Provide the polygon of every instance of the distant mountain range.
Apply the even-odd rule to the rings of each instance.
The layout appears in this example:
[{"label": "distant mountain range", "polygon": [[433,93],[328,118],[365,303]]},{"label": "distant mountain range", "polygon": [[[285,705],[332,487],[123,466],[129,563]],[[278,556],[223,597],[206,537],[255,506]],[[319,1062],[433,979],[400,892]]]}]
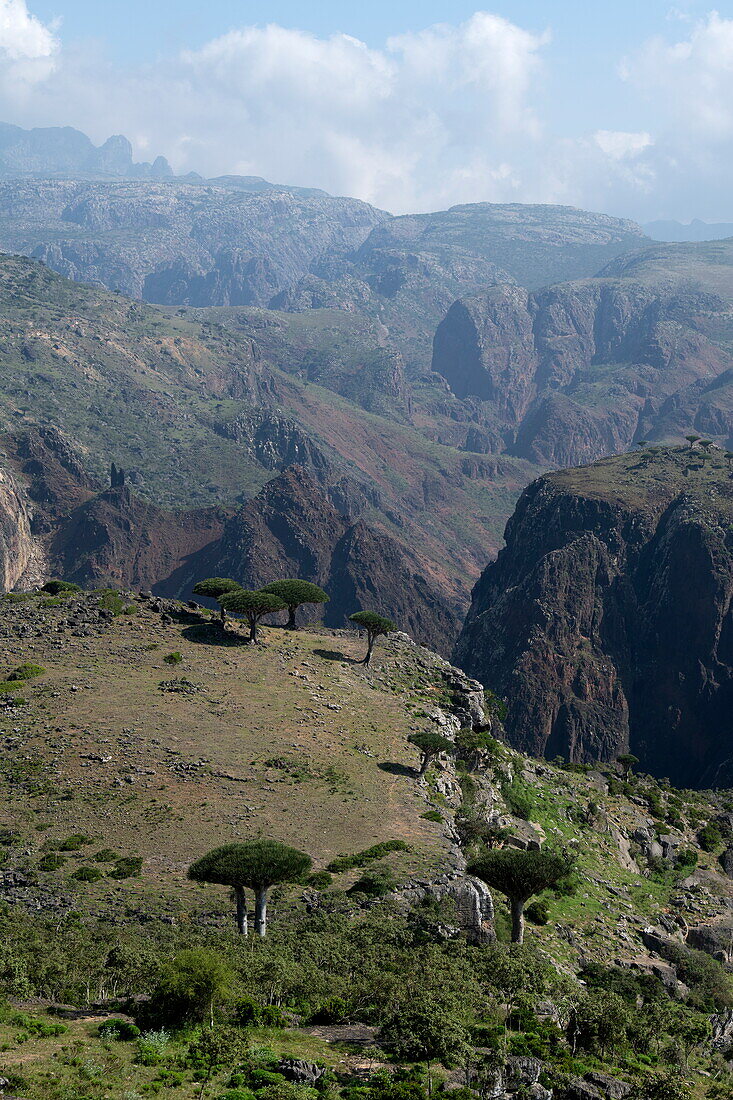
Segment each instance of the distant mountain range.
[{"label": "distant mountain range", "polygon": [[723,239],[733,236],[733,223],[708,223],[695,219],[688,224],[675,221],[668,221],[660,220],[647,223],[643,226],[644,232],[653,240],[664,242],[699,242]]},{"label": "distant mountain range", "polygon": [[[39,542],[27,542],[31,573],[38,561],[83,580],[116,579],[184,592],[192,577],[182,564],[211,543],[210,569],[229,568],[260,583],[265,558],[335,586],[329,615],[359,598],[357,563],[368,562],[375,602],[444,653],[456,635],[475,579],[500,546],[502,530],[523,487],[543,471],[624,450],[640,439],[679,439],[692,430],[733,446],[733,243],[655,244],[634,223],[569,207],[479,203],[428,214],[395,217],[358,200],[241,177],[174,179],[166,163],[134,164],[129,143],[117,137],[99,148],[76,130],[0,131],[0,249],[31,258],[4,257],[0,265],[0,420],[18,491],[16,503]],[[74,441],[79,471],[67,489],[52,448],[26,442],[55,429]],[[95,502],[112,460],[125,466],[132,497],[116,494]],[[145,554],[122,536],[127,530],[148,531]],[[19,556],[8,543],[6,585]],[[191,518],[175,522],[166,509],[182,509]],[[108,532],[97,546],[89,532]]]}]

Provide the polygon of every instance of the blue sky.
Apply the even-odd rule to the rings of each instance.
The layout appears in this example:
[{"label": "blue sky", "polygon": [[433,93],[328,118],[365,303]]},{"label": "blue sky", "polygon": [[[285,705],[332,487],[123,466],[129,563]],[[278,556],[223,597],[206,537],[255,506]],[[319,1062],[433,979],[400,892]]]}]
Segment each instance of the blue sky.
[{"label": "blue sky", "polygon": [[553,201],[584,205],[635,218],[670,217],[733,221],[733,3],[713,4],[690,0],[617,0],[613,5],[577,0],[501,0],[485,5],[434,0],[387,2],[260,0],[0,0],[0,110],[4,119],[21,125],[72,124],[100,141],[113,132],[126,132],[142,159],[164,153],[179,171],[244,172],[352,193],[393,210],[428,209],[463,201]]}]

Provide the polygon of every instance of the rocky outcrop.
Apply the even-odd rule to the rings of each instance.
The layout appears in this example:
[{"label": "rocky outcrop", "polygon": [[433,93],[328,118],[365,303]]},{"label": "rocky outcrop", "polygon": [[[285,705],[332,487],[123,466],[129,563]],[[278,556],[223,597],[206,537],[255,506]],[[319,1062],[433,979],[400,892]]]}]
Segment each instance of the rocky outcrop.
[{"label": "rocky outcrop", "polygon": [[729,723],[733,696],[733,483],[727,461],[679,448],[605,460],[590,467],[544,477],[526,489],[506,530],[506,547],[474,588],[472,607],[454,655],[458,664],[508,701],[507,736],[514,746],[535,755],[562,756],[574,761],[610,761],[627,750],[638,756],[644,769],[683,786],[729,784],[733,773],[733,731]]},{"label": "rocky outcrop", "polygon": [[686,434],[692,426],[726,442],[733,434],[730,394],[733,381],[730,340],[733,293],[733,245],[726,241],[707,257],[680,246],[668,256],[642,252],[637,262],[617,260],[604,277],[550,287],[530,293],[518,287],[493,286],[481,295],[456,301],[436,331],[433,348],[433,369],[445,378],[455,396],[476,406],[476,421],[466,436],[466,449],[473,447],[482,429],[494,447],[548,466],[578,464],[624,450],[636,439],[662,439]]},{"label": "rocky outcrop", "polygon": [[307,469],[320,481],[328,479],[331,474],[331,466],[325,455],[312,439],[295,421],[263,408],[250,410],[233,419],[213,424],[214,430],[223,438],[233,440],[244,447],[261,466],[268,470],[281,470],[296,464]]},{"label": "rocky outcrop", "polygon": [[413,906],[430,899],[439,902],[449,902],[454,908],[454,918],[458,928],[466,935],[470,942],[478,944],[490,942],[495,939],[493,898],[486,884],[480,880],[466,875],[459,874],[452,877],[446,876],[433,882],[412,884],[393,895],[397,901],[404,901]]},{"label": "rocky outcrop", "polygon": [[209,547],[195,563],[199,576],[220,575],[237,577],[245,586],[256,587],[277,579],[297,576],[319,585],[330,593],[331,599],[322,611],[325,625],[343,627],[349,614],[360,609],[377,610],[390,617],[420,642],[445,653],[446,641],[457,628],[458,615],[440,590],[430,582],[428,566],[417,555],[410,557],[405,549],[386,533],[360,520],[354,522],[337,511],[327,491],[301,466],[292,466],[271,481],[226,524],[221,541]]}]

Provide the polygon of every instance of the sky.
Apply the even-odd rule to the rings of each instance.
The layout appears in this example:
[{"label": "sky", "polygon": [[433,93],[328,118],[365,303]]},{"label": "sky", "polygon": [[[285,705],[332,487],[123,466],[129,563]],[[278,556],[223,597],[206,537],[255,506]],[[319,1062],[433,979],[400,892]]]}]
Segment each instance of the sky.
[{"label": "sky", "polygon": [[0,0],[0,120],[23,126],[75,125],[98,143],[118,132],[130,137],[138,160],[166,155],[176,172],[248,174],[359,197],[396,213],[441,209],[464,201],[567,203],[645,222],[659,218],[733,222],[733,1],[714,6],[698,0],[615,0],[614,5],[577,0],[501,0],[483,7],[457,0],[360,0],[268,0]]}]

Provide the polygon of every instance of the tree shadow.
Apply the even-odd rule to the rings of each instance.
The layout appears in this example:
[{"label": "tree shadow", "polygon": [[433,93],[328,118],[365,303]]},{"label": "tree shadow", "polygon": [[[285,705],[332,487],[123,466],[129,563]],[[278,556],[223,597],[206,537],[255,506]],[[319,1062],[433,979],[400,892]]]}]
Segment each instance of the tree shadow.
[{"label": "tree shadow", "polygon": [[340,651],[318,648],[314,648],[313,654],[321,657],[326,660],[334,661],[338,661],[349,664],[361,664],[362,662]]},{"label": "tree shadow", "polygon": [[419,774],[417,769],[395,762],[381,762],[377,765],[379,769],[390,774],[404,776],[412,778]]},{"label": "tree shadow", "polygon": [[241,634],[235,634],[223,630],[219,624],[207,623],[198,623],[184,629],[181,633],[184,638],[197,644],[230,647],[248,645],[250,641]]}]

